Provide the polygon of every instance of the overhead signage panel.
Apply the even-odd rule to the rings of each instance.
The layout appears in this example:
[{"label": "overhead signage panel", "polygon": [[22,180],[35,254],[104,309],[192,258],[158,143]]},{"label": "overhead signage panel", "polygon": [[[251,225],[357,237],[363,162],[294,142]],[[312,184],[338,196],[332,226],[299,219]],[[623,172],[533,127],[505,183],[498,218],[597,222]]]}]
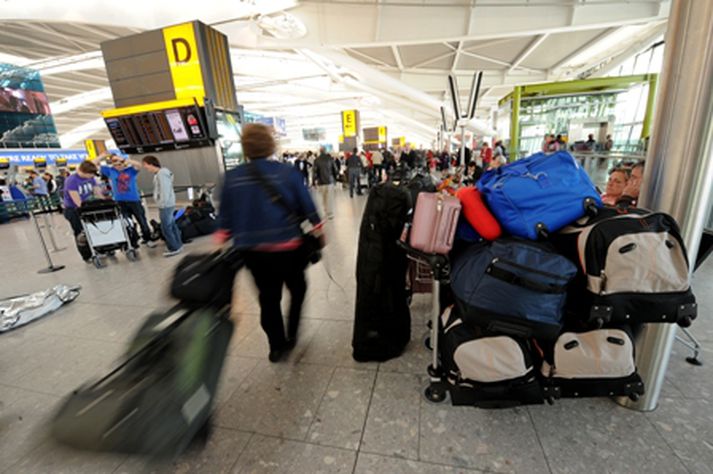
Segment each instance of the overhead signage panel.
[{"label": "overhead signage panel", "polygon": [[202,106],[205,93],[198,48],[193,23],[185,23],[162,29],[176,99],[195,98]]},{"label": "overhead signage panel", "polygon": [[358,110],[347,110],[342,112],[342,129],[344,137],[355,137],[358,135],[359,125],[359,114]]}]

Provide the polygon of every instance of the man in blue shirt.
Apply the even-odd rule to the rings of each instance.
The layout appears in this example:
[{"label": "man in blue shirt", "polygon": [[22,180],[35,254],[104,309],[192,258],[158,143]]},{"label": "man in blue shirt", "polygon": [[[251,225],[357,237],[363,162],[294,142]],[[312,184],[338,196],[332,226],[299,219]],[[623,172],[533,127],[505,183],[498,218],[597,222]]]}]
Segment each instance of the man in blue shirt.
[{"label": "man in blue shirt", "polygon": [[[111,186],[114,199],[118,204],[124,216],[130,219],[134,217],[140,226],[141,232],[142,242],[150,247],[155,247],[156,243],[151,240],[151,232],[146,219],[145,210],[142,204],[136,181],[141,164],[135,161],[128,159],[125,160],[118,156],[113,154],[108,156],[108,162],[110,166],[101,165],[100,170],[102,175],[107,177],[111,182]],[[98,161],[106,155],[100,155],[96,161]]]},{"label": "man in blue shirt", "polygon": [[30,170],[29,174],[32,179],[32,195],[40,197],[47,197],[49,193],[48,191],[47,182],[34,170]]}]

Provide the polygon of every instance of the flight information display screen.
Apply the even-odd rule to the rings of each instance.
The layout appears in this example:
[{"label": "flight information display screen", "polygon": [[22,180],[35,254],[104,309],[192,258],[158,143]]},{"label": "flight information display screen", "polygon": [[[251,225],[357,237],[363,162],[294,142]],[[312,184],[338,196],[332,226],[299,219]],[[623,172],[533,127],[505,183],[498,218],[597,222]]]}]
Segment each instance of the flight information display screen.
[{"label": "flight information display screen", "polygon": [[142,153],[185,148],[206,146],[211,144],[206,128],[203,110],[195,106],[187,106],[114,117],[105,118],[106,124],[118,148],[122,151],[128,153]]}]

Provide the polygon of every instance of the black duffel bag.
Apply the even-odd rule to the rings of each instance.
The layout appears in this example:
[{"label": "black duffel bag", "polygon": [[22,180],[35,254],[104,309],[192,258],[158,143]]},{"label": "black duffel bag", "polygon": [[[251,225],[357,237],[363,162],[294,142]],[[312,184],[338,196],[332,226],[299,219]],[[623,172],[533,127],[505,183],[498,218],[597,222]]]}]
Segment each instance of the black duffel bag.
[{"label": "black duffel bag", "polygon": [[207,254],[192,254],[185,257],[180,261],[175,270],[170,289],[171,295],[187,305],[202,305],[209,304],[218,307],[231,304],[232,298],[233,281],[237,272],[243,265],[243,259],[241,253],[231,248],[226,250],[222,250]]}]

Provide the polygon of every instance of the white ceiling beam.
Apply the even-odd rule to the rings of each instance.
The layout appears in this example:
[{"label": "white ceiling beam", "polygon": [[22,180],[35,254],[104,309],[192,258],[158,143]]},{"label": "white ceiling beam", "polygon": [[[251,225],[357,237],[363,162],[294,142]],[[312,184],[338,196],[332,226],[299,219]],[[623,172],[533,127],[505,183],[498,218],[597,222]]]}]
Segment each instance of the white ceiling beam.
[{"label": "white ceiling beam", "polygon": [[106,130],[106,126],[103,118],[98,118],[83,124],[59,136],[60,143],[63,148],[70,148],[80,142],[94,134],[102,130]]},{"label": "white ceiling beam", "polygon": [[620,28],[609,28],[604,31],[591,40],[575,50],[563,58],[550,68],[550,74],[556,71],[586,50],[592,47],[596,44],[604,40],[616,32]]},{"label": "white ceiling beam", "polygon": [[400,71],[404,71],[404,67],[400,53],[398,49],[398,46],[394,45],[391,46],[391,51],[395,60],[397,66]]},{"label": "white ceiling beam", "polygon": [[421,67],[452,56],[456,53],[453,51],[449,51],[449,52],[442,54],[420,62],[413,65],[407,68],[404,68],[404,71],[409,71],[409,70],[421,68]]},{"label": "white ceiling beam", "polygon": [[53,116],[56,116],[67,113],[79,108],[99,102],[105,101],[112,98],[111,90],[108,86],[61,99],[57,101],[50,103],[50,108]]},{"label": "white ceiling beam", "polygon": [[599,77],[604,76],[618,67],[629,58],[639,53],[648,47],[659,37],[666,31],[666,24],[654,29],[650,34],[638,41],[619,53],[596,65],[585,70],[586,77]]},{"label": "white ceiling beam", "polygon": [[[475,53],[468,51],[461,51],[461,54],[485,61],[492,62],[492,63],[507,67],[511,67],[512,63],[494,58]],[[541,70],[519,66],[518,69],[529,72],[539,73],[542,72]]]},{"label": "white ceiling beam", "polygon": [[519,37],[505,37],[507,38],[502,38],[491,40],[485,40],[480,44],[472,45],[463,49],[467,51],[474,51],[481,48],[488,47],[497,46],[495,45],[511,42],[515,40],[519,39]]},{"label": "white ceiling beam", "polygon": [[51,25],[45,23],[39,24],[28,22],[22,26],[37,32],[51,36],[63,41],[70,43],[84,52],[87,49],[93,50],[97,48],[97,43],[89,41],[61,33],[52,28]]},{"label": "white ceiling beam", "polygon": [[392,67],[389,64],[377,58],[375,58],[367,54],[357,50],[349,48],[345,48],[345,50],[356,55],[368,60],[368,61],[375,62],[379,64],[388,67]]},{"label": "white ceiling beam", "polygon": [[[79,23],[73,23],[73,28],[83,31],[94,36],[97,36],[105,40],[112,40],[117,38],[120,36],[115,34],[103,31],[101,26],[94,26],[86,25]],[[96,43],[94,47],[98,47],[100,43]],[[125,36],[131,35],[131,32]],[[136,29],[130,28],[131,31]]]},{"label": "white ceiling beam", "polygon": [[452,72],[456,70],[457,64],[460,58],[460,55],[462,51],[463,42],[459,40],[457,48],[455,49],[453,59],[450,70]]},{"label": "white ceiling beam", "polygon": [[77,51],[76,48],[70,48],[53,43],[49,43],[45,41],[34,38],[27,35],[23,35],[11,32],[3,29],[0,33],[0,38],[4,36],[15,39],[24,43],[32,44],[39,47],[58,50],[66,54],[76,54]]},{"label": "white ceiling beam", "polygon": [[543,34],[534,38],[530,43],[515,59],[507,70],[507,74],[511,74],[514,70],[519,68],[520,64],[542,44],[546,40],[549,35],[547,34]]}]

